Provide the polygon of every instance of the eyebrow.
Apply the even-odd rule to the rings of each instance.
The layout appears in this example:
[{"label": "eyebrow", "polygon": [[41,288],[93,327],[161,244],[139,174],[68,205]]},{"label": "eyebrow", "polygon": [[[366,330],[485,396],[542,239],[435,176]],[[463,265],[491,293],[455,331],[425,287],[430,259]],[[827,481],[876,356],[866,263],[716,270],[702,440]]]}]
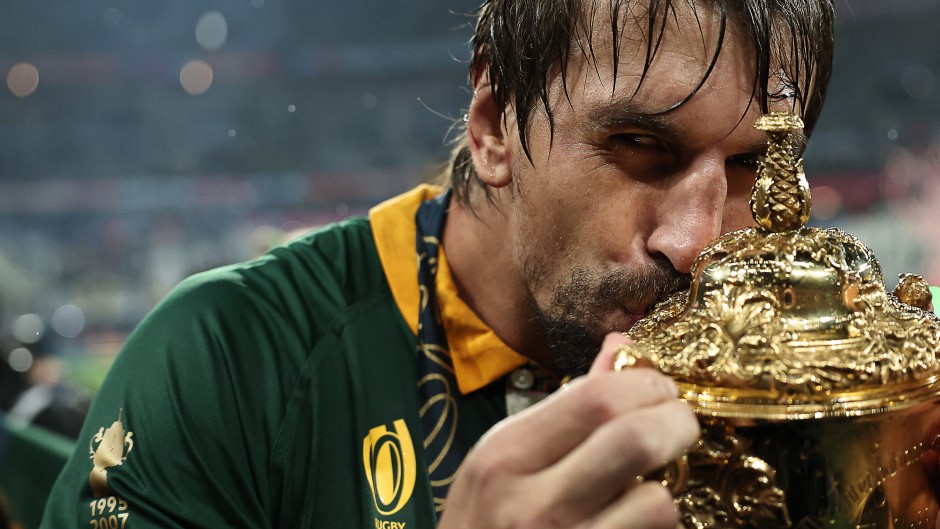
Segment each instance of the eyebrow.
[{"label": "eyebrow", "polygon": [[[608,103],[591,109],[588,114],[591,122],[597,130],[613,130],[627,128],[638,128],[652,132],[673,140],[682,141],[686,135],[678,123],[664,112],[651,112],[638,109],[629,102],[613,100]],[[790,139],[797,156],[802,156],[807,146],[808,140],[804,130],[800,129],[792,133]],[[768,142],[765,138],[758,143],[754,143],[745,149],[745,154],[765,154]]]},{"label": "eyebrow", "polygon": [[682,139],[685,135],[674,119],[661,112],[651,112],[637,109],[630,103],[625,103],[621,101],[614,100],[591,109],[588,114],[590,121],[597,130],[612,130],[635,127],[654,132],[673,139]]}]

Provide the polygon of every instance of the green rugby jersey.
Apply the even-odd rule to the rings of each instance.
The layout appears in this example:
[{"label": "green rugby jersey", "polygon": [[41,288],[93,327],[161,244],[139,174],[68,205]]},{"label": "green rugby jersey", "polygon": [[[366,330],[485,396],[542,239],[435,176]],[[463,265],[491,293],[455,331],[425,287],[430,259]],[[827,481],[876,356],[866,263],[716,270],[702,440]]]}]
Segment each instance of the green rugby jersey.
[{"label": "green rugby jersey", "polygon": [[[389,282],[410,284],[411,278],[396,279],[395,266],[383,265],[369,219],[357,218],[327,227],[252,261],[200,274],[181,283],[135,330],[115,362],[91,409],[76,451],[60,475],[46,509],[42,528],[137,529],[179,527],[320,527],[386,529],[432,528],[437,523],[422,444],[416,386],[416,338],[407,308],[397,303]],[[505,416],[504,384],[492,383],[521,361],[509,348],[499,353],[495,370],[473,358],[455,361],[458,370],[477,373],[458,380],[463,391],[454,397],[469,403],[458,424],[478,437]]]}]

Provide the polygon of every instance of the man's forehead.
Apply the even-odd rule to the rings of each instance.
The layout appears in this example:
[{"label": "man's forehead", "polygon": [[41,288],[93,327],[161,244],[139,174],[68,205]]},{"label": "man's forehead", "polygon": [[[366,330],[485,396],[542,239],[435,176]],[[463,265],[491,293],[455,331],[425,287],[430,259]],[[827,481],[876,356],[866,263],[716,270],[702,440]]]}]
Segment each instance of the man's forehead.
[{"label": "man's forehead", "polygon": [[[691,41],[697,42],[699,50],[708,47],[713,47],[722,31],[740,31],[744,29],[741,25],[731,23],[734,18],[707,3],[680,1],[661,2],[602,0],[589,0],[583,3],[581,30],[575,32],[573,49],[580,47],[593,47],[595,51],[601,48],[610,52],[616,45],[622,52],[641,51],[644,55],[649,47],[656,48],[677,37],[691,37]],[[656,10],[651,12],[651,4]]]},{"label": "man's forehead", "polygon": [[[660,103],[650,105],[649,111],[664,111],[694,93],[709,88],[717,61],[724,61],[735,74],[735,80],[758,105],[754,91],[758,85],[755,44],[739,17],[719,10],[709,3],[695,2],[654,2],[662,7],[652,14],[646,1],[598,0],[585,2],[585,30],[576,32],[564,73],[559,72],[560,90],[552,99],[557,102],[582,88],[603,85],[611,98],[626,94],[643,99],[656,98]],[[790,78],[777,61],[771,60],[767,81],[769,93],[775,95],[768,103],[772,110],[793,110],[798,106]]]},{"label": "man's forehead", "polygon": [[585,19],[574,34],[566,67],[567,71],[583,76],[591,75],[607,82],[635,79],[655,75],[654,66],[666,56],[677,65],[670,75],[679,73],[696,80],[702,78],[719,49],[729,40],[737,37],[738,30],[725,25],[719,12],[713,7],[678,1],[675,6],[651,14],[647,2],[631,1],[623,2],[599,0],[585,2],[582,15]]}]

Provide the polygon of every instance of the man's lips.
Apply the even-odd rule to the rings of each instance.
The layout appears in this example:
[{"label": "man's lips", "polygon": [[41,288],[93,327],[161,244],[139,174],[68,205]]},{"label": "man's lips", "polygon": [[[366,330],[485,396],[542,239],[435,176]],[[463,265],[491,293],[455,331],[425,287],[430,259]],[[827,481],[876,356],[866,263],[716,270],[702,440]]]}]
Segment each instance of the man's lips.
[{"label": "man's lips", "polygon": [[624,332],[630,330],[636,322],[643,318],[647,314],[637,312],[627,308],[620,308],[615,311],[613,325],[611,326],[611,330]]}]

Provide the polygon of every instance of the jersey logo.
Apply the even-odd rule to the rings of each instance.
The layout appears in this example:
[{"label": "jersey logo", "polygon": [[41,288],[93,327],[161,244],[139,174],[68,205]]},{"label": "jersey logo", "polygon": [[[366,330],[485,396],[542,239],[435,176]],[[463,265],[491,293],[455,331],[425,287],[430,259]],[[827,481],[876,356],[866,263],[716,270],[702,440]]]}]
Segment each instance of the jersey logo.
[{"label": "jersey logo", "polygon": [[107,482],[107,469],[113,467],[121,465],[125,460],[134,446],[133,438],[133,432],[125,432],[124,426],[122,422],[122,410],[119,411],[117,420],[108,428],[101,427],[91,440],[89,444],[89,453],[93,463],[93,469],[89,476],[89,481],[94,497],[98,498],[114,494]]},{"label": "jersey logo", "polygon": [[394,432],[390,432],[385,425],[372,428],[363,441],[363,463],[365,472],[373,497],[376,508],[381,515],[390,515],[399,511],[409,500],[413,492],[416,479],[416,462],[414,449],[410,433],[403,418],[393,422]]}]

